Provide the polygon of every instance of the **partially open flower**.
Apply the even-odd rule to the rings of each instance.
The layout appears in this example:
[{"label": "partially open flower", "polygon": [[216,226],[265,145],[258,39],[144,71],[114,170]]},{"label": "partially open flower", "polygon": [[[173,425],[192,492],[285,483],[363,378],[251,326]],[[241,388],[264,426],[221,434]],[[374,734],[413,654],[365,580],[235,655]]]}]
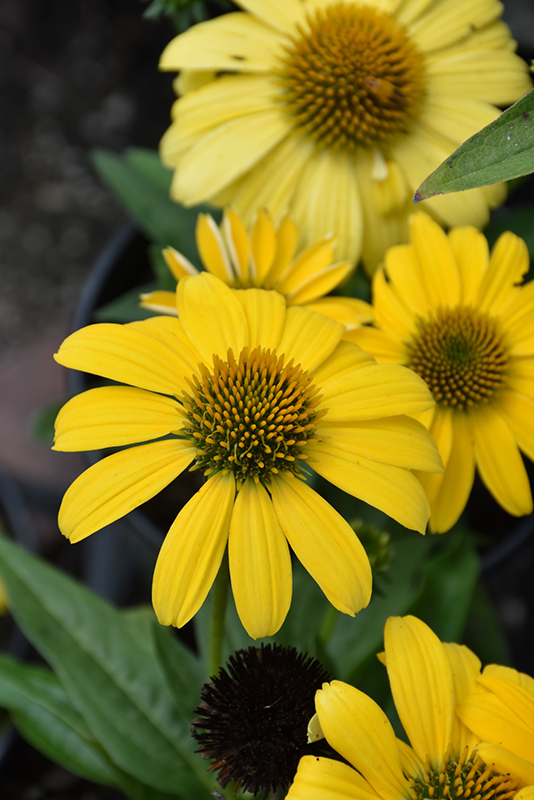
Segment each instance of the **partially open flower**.
[{"label": "partially open flower", "polygon": [[[298,229],[292,216],[286,213],[276,224],[267,209],[259,209],[247,231],[240,215],[232,208],[227,208],[224,212],[220,229],[210,214],[200,214],[197,220],[196,233],[197,248],[203,268],[233,288],[240,289],[255,288],[274,289],[284,296],[288,305],[302,305],[341,322],[349,331],[373,319],[372,305],[356,298],[327,295],[347,278],[353,267],[348,261],[333,261],[337,239],[332,235],[317,238],[304,250],[297,251]],[[175,292],[160,290],[141,295],[142,306],[158,312],[177,315]],[[198,274],[196,267],[182,254],[170,246],[162,252],[165,260],[177,283],[185,276]]]},{"label": "partially open flower", "polygon": [[300,653],[294,648],[268,644],[239,651],[232,655],[226,669],[222,668],[217,676],[203,687],[201,695],[202,703],[195,711],[199,716],[192,724],[192,732],[200,747],[199,753],[213,762],[210,768],[218,772],[218,782],[224,787],[231,781],[253,794],[287,788],[293,779],[301,755],[317,752],[317,746],[307,745],[307,725],[314,712],[314,694],[330,677],[318,660],[308,655]]}]

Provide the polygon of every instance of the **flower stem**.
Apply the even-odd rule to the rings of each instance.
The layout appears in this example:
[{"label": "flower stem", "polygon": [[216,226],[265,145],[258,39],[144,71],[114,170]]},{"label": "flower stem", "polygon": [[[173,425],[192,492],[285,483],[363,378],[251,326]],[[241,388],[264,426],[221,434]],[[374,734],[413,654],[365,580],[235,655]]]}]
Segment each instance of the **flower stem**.
[{"label": "flower stem", "polygon": [[213,586],[213,593],[210,634],[209,663],[209,676],[217,675],[221,662],[221,658],[227,602],[229,583],[228,555],[226,550],[221,565]]}]

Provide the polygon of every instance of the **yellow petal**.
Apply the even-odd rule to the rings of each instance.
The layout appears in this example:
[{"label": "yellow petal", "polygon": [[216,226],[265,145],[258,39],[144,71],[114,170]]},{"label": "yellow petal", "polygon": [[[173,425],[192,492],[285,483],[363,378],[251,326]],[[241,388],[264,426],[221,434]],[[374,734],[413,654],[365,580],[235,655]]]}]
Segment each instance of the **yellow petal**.
[{"label": "yellow petal", "polygon": [[327,297],[322,297],[312,302],[305,303],[309,309],[318,313],[322,313],[343,324],[349,330],[355,329],[366,323],[373,321],[374,313],[372,305],[360,299],[337,296],[331,296]]},{"label": "yellow petal", "polygon": [[340,341],[344,333],[344,327],[330,318],[320,315],[301,307],[291,307],[287,309],[285,329],[277,349],[278,354],[286,353],[286,362],[293,358],[295,365],[300,364],[304,371],[312,371],[332,353]]},{"label": "yellow petal", "polygon": [[512,515],[519,516],[532,513],[532,497],[529,482],[521,456],[513,435],[503,418],[489,406],[472,415],[472,430],[474,435],[476,463],[484,484],[503,508]]},{"label": "yellow petal", "polygon": [[[463,414],[454,415],[453,426],[453,440],[449,458],[446,465],[446,469],[441,481],[437,495],[431,499],[431,505],[432,511],[430,523],[431,532],[441,533],[450,529],[457,521],[466,506],[473,485],[475,472],[475,454],[473,437],[469,421]],[[424,486],[426,476],[420,476]]]},{"label": "yellow petal", "polygon": [[212,216],[208,214],[199,214],[197,218],[196,231],[195,230],[197,248],[202,262],[208,271],[226,283],[231,283],[234,277],[229,259],[219,229]]},{"label": "yellow petal", "polygon": [[398,337],[402,342],[411,338],[416,330],[412,313],[406,307],[402,301],[393,290],[386,280],[384,270],[379,268],[375,273],[373,280],[373,303],[375,311],[375,324],[380,328]]},{"label": "yellow petal", "polygon": [[499,397],[498,409],[509,428],[520,449],[532,460],[534,460],[534,400],[522,394],[508,390],[502,392]]},{"label": "yellow petal", "polygon": [[400,339],[392,333],[369,326],[362,326],[346,334],[345,338],[357,344],[362,348],[369,353],[380,363],[406,363],[407,359],[406,348]]},{"label": "yellow petal", "polygon": [[495,314],[504,307],[514,284],[519,283],[529,268],[529,256],[527,246],[521,238],[510,232],[506,232],[501,235],[492,250],[489,267],[481,283],[478,296],[477,306],[480,310]]},{"label": "yellow petal", "polygon": [[152,598],[155,612],[161,624],[181,627],[193,617],[204,601],[218,572],[227,542],[235,495],[235,481],[232,473],[225,474],[217,473],[211,477],[183,508],[172,525],[161,547],[154,573]]},{"label": "yellow petal", "polygon": [[263,289],[244,289],[235,291],[235,295],[241,304],[247,316],[249,332],[248,337],[248,342],[251,348],[259,345],[264,348],[276,350],[280,343],[284,329],[286,318],[286,306],[283,296],[277,292],[268,292]]},{"label": "yellow petal", "polygon": [[321,757],[304,756],[300,761],[294,781],[286,796],[287,800],[378,800],[379,796],[357,771],[344,763]]},{"label": "yellow petal", "polygon": [[[409,313],[410,317],[414,315],[426,316],[432,304],[432,300],[428,293],[422,274],[421,262],[417,259],[415,248],[410,244],[394,246],[386,252],[384,259],[386,276],[390,279],[389,289],[394,295],[400,306]],[[373,287],[375,295],[384,290],[380,284]]]},{"label": "yellow petal", "polygon": [[59,511],[58,522],[61,532],[72,542],[77,542],[123,516],[153,497],[176,478],[191,462],[195,455],[195,449],[181,440],[173,439],[133,447],[113,454],[96,463],[80,475],[69,488],[65,494]]},{"label": "yellow petal", "polygon": [[489,266],[489,250],[487,238],[478,230],[472,227],[455,228],[449,232],[449,241],[459,270],[461,286],[461,296],[460,300],[463,305],[476,304],[480,283]]},{"label": "yellow petal", "polygon": [[301,174],[292,209],[303,240],[310,241],[334,233],[338,241],[336,252],[337,258],[350,261],[354,266],[360,258],[364,230],[361,193],[357,175],[345,154],[326,149],[316,149],[310,154]]},{"label": "yellow petal", "polygon": [[[198,141],[182,158],[172,186],[172,192],[175,199],[189,206],[197,204],[221,191],[229,184],[256,166],[276,145],[287,137],[289,132],[288,121],[283,113],[283,109],[275,105],[262,111],[245,115],[229,121],[211,130]],[[215,162],[218,166],[216,170],[211,167]]]},{"label": "yellow petal", "polygon": [[64,451],[93,450],[130,444],[159,438],[179,429],[183,426],[184,418],[180,405],[173,399],[147,391],[123,386],[94,388],[74,397],[65,404],[58,414],[55,424],[55,440],[54,449]]},{"label": "yellow petal", "polygon": [[177,282],[186,275],[194,275],[198,274],[197,268],[181,253],[172,247],[163,248],[162,254],[167,265],[173,276]]},{"label": "yellow petal", "polygon": [[308,445],[305,451],[314,470],[335,486],[380,510],[406,527],[424,533],[430,514],[430,506],[421,484],[411,472],[405,469],[357,457],[334,445],[328,441]]},{"label": "yellow petal", "polygon": [[269,288],[276,283],[292,260],[295,253],[298,241],[298,229],[292,216],[287,211],[279,222],[276,229],[276,250],[275,254],[269,275]]},{"label": "yellow petal", "polygon": [[315,384],[322,387],[327,382],[338,378],[345,374],[351,374],[356,370],[375,363],[372,356],[354,343],[342,340],[335,349],[315,370],[313,375]]},{"label": "yellow petal", "polygon": [[[429,431],[436,444],[440,454],[443,464],[446,470],[453,444],[453,413],[448,409],[437,406],[434,413]],[[439,474],[419,476],[431,504],[435,502],[441,488],[444,477],[443,472]]]},{"label": "yellow petal", "polygon": [[322,729],[329,744],[361,773],[382,800],[397,800],[407,794],[407,782],[403,775],[400,757],[394,732],[385,714],[375,702],[364,693],[349,685],[336,680],[324,685],[316,694],[316,707]]},{"label": "yellow petal", "polygon": [[332,264],[334,251],[336,242],[333,236],[329,235],[320,240],[315,242],[304,250],[295,258],[290,267],[282,277],[277,288],[284,294],[290,294],[298,289],[300,284]]},{"label": "yellow petal", "polygon": [[326,436],[327,442],[354,456],[359,460],[366,459],[405,468],[433,472],[443,472],[442,461],[435,443],[424,426],[411,418],[399,416],[361,422],[355,422],[350,425],[329,424],[328,417],[319,423],[317,434]]},{"label": "yellow petal", "polygon": [[186,68],[199,70],[215,70],[219,72],[265,72],[271,70],[279,49],[279,34],[252,16],[241,12],[233,12],[192,26],[188,30],[174,38],[167,46],[161,56],[159,68],[164,71],[172,71]]},{"label": "yellow petal", "polygon": [[346,374],[321,382],[323,400],[322,405],[328,407],[328,421],[335,422],[359,421],[386,416],[397,416],[403,414],[413,414],[430,408],[434,405],[434,401],[424,381],[408,368],[397,365],[383,364],[370,364],[364,366],[353,374]]},{"label": "yellow petal", "polygon": [[270,26],[281,31],[293,32],[298,23],[302,23],[305,18],[305,10],[299,0],[287,0],[282,4],[277,0],[244,0],[240,4],[242,8],[250,12]]},{"label": "yellow petal", "polygon": [[[455,700],[457,705],[463,702],[474,689],[481,670],[481,663],[477,656],[466,646],[450,643],[443,643],[443,647],[449,663],[453,680]],[[462,750],[462,746],[468,746],[471,750],[481,737],[474,736],[455,713],[453,720],[453,729],[450,740],[457,743],[458,752]]]},{"label": "yellow petal", "polygon": [[211,364],[214,353],[224,358],[231,347],[236,358],[248,341],[248,322],[242,305],[229,287],[217,278],[207,273],[203,273],[195,277],[185,277],[179,282],[177,290],[177,307],[184,329],[191,341],[207,362]]},{"label": "yellow petal", "polygon": [[276,475],[270,487],[276,515],[293,551],[306,569],[318,584],[330,602],[340,611],[353,615],[368,605],[371,596],[372,576],[368,558],[354,531],[333,507],[303,482],[284,473]]},{"label": "yellow petal", "polygon": [[243,284],[249,280],[249,268],[250,250],[248,234],[240,216],[233,208],[227,208],[224,212],[222,224],[222,229],[225,236],[226,242],[235,271],[235,273]]},{"label": "yellow petal", "polygon": [[414,248],[416,257],[421,267],[421,277],[424,283],[430,307],[449,306],[455,307],[460,299],[460,285],[458,268],[448,239],[441,227],[424,213],[419,213],[413,216],[411,226],[411,238]]},{"label": "yellow petal", "polygon": [[141,294],[140,297],[140,307],[145,308],[159,314],[168,314],[172,316],[177,316],[176,301],[176,293],[170,291],[160,290]]},{"label": "yellow petal", "polygon": [[179,320],[165,317],[171,325],[166,329],[160,324],[157,330],[151,320],[123,325],[106,323],[91,325],[72,334],[63,342],[54,359],[64,366],[95,374],[111,380],[166,394],[176,394],[187,387],[184,377],[192,374],[191,366],[195,359],[189,347],[178,347],[181,324]]},{"label": "yellow petal", "polygon": [[275,513],[271,499],[264,487],[249,478],[244,483],[237,496],[230,524],[229,548],[230,573],[237,611],[241,621],[248,634],[254,639],[274,635],[280,628],[290,607],[292,590],[292,569],[288,545]]},{"label": "yellow petal", "polygon": [[252,225],[250,240],[252,257],[251,260],[251,277],[257,287],[262,287],[272,265],[276,247],[276,239],[274,222],[269,212],[265,209],[258,209]]},{"label": "yellow petal", "polygon": [[308,304],[320,297],[327,294],[337,286],[352,272],[353,268],[350,262],[342,262],[333,264],[302,281],[293,291],[287,293],[287,298],[288,302],[296,304]]},{"label": "yellow petal", "polygon": [[528,761],[505,749],[497,745],[482,742],[478,745],[477,750],[479,754],[488,766],[493,766],[496,773],[509,774],[518,781],[520,786],[534,786],[534,765],[530,758]]},{"label": "yellow petal", "polygon": [[385,627],[385,645],[388,675],[396,708],[404,729],[413,748],[422,761],[429,757],[434,769],[439,766],[451,741],[452,723],[454,712],[453,682],[449,661],[439,639],[425,623],[413,616],[401,617],[389,617]]}]

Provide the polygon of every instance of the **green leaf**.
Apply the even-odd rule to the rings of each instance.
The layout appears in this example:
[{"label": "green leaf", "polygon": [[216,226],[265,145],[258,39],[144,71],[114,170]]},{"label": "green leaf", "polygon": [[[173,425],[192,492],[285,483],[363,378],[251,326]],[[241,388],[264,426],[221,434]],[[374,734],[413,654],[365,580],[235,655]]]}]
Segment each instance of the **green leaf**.
[{"label": "green leaf", "polygon": [[14,723],[25,738],[37,749],[53,760],[81,777],[106,785],[120,787],[122,783],[120,774],[95,740],[83,719],[72,705],[59,680],[49,669],[39,666],[27,665],[0,654],[0,704],[11,712]]},{"label": "green leaf", "polygon": [[173,246],[193,262],[198,259],[194,235],[197,217],[200,211],[208,210],[208,206],[199,206],[192,208],[186,208],[171,200],[169,195],[172,173],[162,165],[157,154],[152,151],[133,148],[121,156],[99,150],[93,152],[93,163],[101,178],[125,209],[135,220],[143,232],[152,240],[162,246]]},{"label": "green leaf", "polygon": [[190,798],[203,796],[211,782],[205,775],[189,734],[190,719],[179,715],[163,680],[153,649],[145,614],[135,615],[120,612],[56,569],[5,540],[0,540],[0,571],[7,587],[12,612],[21,628],[54,669],[73,705],[114,764],[137,780],[159,791]]},{"label": "green leaf", "polygon": [[531,91],[499,116],[496,120],[472,136],[464,143],[422,182],[415,195],[414,201],[418,202],[440,194],[470,189],[520,177],[534,171],[534,88]]},{"label": "green leaf", "polygon": [[189,649],[178,640],[175,629],[161,626],[152,617],[151,624],[151,631],[160,667],[168,689],[174,700],[175,707],[190,721],[194,715],[194,709],[200,702],[200,693],[206,678],[204,665]]}]

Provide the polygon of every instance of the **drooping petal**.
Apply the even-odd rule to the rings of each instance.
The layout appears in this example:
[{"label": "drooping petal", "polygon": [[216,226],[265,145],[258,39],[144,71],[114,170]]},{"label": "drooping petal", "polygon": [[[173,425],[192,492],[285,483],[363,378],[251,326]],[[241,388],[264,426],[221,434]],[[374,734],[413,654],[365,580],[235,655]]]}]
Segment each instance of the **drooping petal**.
[{"label": "drooping petal", "polygon": [[503,417],[520,449],[532,460],[534,460],[534,400],[531,398],[513,391],[503,391],[499,398],[498,411]]},{"label": "drooping petal", "polygon": [[[180,169],[176,172],[170,193],[179,201],[187,205],[195,205],[223,190],[226,186],[252,169],[289,134],[288,122],[277,105],[265,110],[245,115],[231,120],[209,131],[184,155],[180,162]],[[218,163],[217,171],[211,168],[212,163]]]},{"label": "drooping petal", "polygon": [[237,612],[246,631],[253,639],[274,635],[280,628],[290,607],[292,590],[292,569],[288,545],[275,513],[271,499],[264,487],[247,478],[237,495],[230,524],[229,548],[230,573]]},{"label": "drooping petal", "polygon": [[308,445],[306,451],[313,469],[334,485],[346,492],[377,508],[407,528],[424,533],[430,514],[430,507],[425,493],[419,481],[409,470],[357,457],[334,445],[328,441]]},{"label": "drooping petal", "polygon": [[476,463],[482,479],[488,489],[508,513],[518,516],[532,513],[532,497],[527,474],[519,450],[510,430],[503,418],[492,407],[487,407],[472,415],[472,429],[474,437]]},{"label": "drooping petal", "polygon": [[452,724],[454,712],[454,700],[453,683],[450,665],[440,640],[425,623],[413,616],[401,617],[390,617],[386,623],[384,636],[388,675],[395,705],[404,729],[414,750],[423,761],[430,756],[430,762],[434,768],[439,766],[451,741]]},{"label": "drooping petal", "polygon": [[65,494],[59,511],[58,522],[60,530],[72,542],[77,542],[125,515],[154,496],[177,477],[192,462],[196,449],[180,440],[172,439],[133,447],[113,454],[99,461],[84,472],[73,482]]},{"label": "drooping petal", "polygon": [[287,800],[379,800],[379,796],[356,770],[344,763],[327,758],[320,757],[304,756],[300,761],[296,775],[287,795]]},{"label": "drooping petal", "polygon": [[171,398],[131,387],[119,386],[93,388],[72,398],[61,409],[56,419],[54,449],[65,451],[79,451],[115,447],[159,438],[183,427],[184,417],[180,405]]},{"label": "drooping petal", "polygon": [[312,371],[332,353],[341,340],[345,329],[340,323],[301,307],[291,307],[287,309],[285,328],[277,350],[279,354],[286,353],[286,362],[293,358],[295,365],[300,364],[304,371]]},{"label": "drooping petal", "polygon": [[276,515],[293,551],[320,587],[330,602],[340,611],[352,615],[368,605],[371,593],[372,574],[366,553],[353,530],[331,505],[304,483],[293,477],[281,472],[272,482],[270,489]]},{"label": "drooping petal", "polygon": [[217,354],[224,358],[231,347],[236,358],[248,341],[248,324],[246,315],[242,305],[227,285],[208,273],[203,273],[195,278],[184,277],[179,283],[177,290],[177,306],[180,319],[188,336],[208,363],[212,363],[213,354]]},{"label": "drooping petal", "polygon": [[228,538],[230,522],[235,496],[235,481],[232,473],[225,474],[217,473],[211,477],[183,508],[172,525],[161,547],[154,573],[152,598],[155,612],[161,624],[181,627],[193,617],[204,601],[219,570]]},{"label": "drooping petal", "polygon": [[[454,415],[452,445],[445,473],[441,478],[437,493],[431,497],[431,511],[430,530],[435,533],[441,533],[447,531],[456,523],[467,503],[473,485],[475,473],[475,454],[473,436],[469,422],[462,414]],[[428,479],[432,480],[433,476],[419,475],[424,487]]]},{"label": "drooping petal", "polygon": [[329,744],[361,773],[382,800],[398,800],[407,793],[407,782],[403,775],[400,757],[394,732],[389,721],[384,713],[374,701],[364,693],[349,685],[335,680],[318,691],[316,697],[316,707],[322,729]]}]

